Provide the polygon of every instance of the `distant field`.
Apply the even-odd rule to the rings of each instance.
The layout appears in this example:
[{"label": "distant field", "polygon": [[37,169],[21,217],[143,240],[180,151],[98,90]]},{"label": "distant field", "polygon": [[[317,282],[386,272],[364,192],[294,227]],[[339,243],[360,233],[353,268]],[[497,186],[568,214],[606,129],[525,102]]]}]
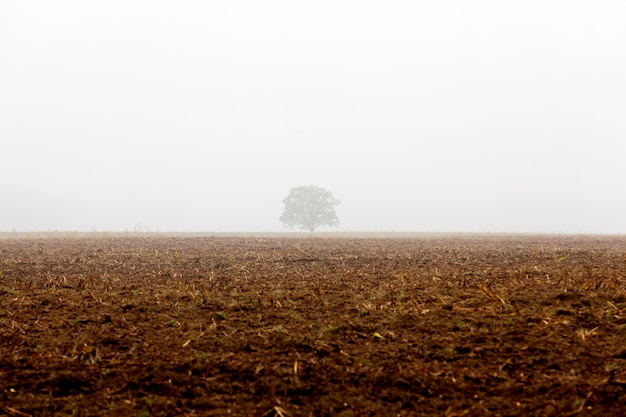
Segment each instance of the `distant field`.
[{"label": "distant field", "polygon": [[280,416],[321,415],[420,415],[429,416],[540,415],[626,415],[626,238],[608,236],[395,234],[207,234],[99,233],[2,234],[0,242],[0,415],[16,416],[41,415],[135,416],[208,415]]},{"label": "distant field", "polygon": [[320,239],[324,238],[345,239],[450,239],[458,240],[463,239],[534,239],[541,238],[553,240],[579,238],[587,239],[602,238],[626,239],[626,235],[583,235],[549,234],[492,233],[427,232],[337,232],[333,231],[312,233],[296,231],[274,232],[140,232],[124,231],[120,232],[94,231],[90,232],[80,231],[40,231],[16,232],[0,232],[0,239],[7,239],[11,240],[20,239],[56,239],[101,238],[228,238],[236,237],[243,238],[292,238],[301,239],[305,238]]}]

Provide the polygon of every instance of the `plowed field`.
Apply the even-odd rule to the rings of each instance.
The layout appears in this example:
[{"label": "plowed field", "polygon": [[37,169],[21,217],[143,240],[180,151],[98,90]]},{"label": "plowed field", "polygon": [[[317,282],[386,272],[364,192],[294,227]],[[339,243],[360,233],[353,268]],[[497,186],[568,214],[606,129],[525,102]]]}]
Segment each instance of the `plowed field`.
[{"label": "plowed field", "polygon": [[450,236],[424,238],[135,237],[88,237],[0,239],[0,415],[232,416],[385,415],[463,416],[626,415],[626,238],[555,236]]}]

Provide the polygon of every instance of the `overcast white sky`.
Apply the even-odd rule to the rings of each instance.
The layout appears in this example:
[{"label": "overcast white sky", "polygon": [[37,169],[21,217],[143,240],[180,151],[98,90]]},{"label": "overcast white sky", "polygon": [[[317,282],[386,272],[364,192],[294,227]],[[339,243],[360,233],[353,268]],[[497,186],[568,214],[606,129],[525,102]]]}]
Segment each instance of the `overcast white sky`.
[{"label": "overcast white sky", "polygon": [[282,200],[293,186],[313,184],[329,189],[343,203],[337,208],[341,231],[416,231],[626,233],[626,1],[617,0],[329,1],[224,1],[48,0],[42,1],[0,1],[0,230],[133,230],[137,228],[165,231],[281,231]]}]

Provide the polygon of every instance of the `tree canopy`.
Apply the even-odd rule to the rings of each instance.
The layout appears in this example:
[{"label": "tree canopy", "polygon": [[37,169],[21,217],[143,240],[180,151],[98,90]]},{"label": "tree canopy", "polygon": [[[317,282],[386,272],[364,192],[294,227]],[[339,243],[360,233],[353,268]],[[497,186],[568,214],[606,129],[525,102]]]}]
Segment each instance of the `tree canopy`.
[{"label": "tree canopy", "polygon": [[335,198],[331,192],[318,186],[309,185],[292,188],[287,196],[283,201],[284,205],[284,210],[279,220],[286,226],[292,228],[296,226],[301,229],[313,232],[320,226],[338,226],[339,220],[335,211],[335,206],[339,204],[339,200]]}]

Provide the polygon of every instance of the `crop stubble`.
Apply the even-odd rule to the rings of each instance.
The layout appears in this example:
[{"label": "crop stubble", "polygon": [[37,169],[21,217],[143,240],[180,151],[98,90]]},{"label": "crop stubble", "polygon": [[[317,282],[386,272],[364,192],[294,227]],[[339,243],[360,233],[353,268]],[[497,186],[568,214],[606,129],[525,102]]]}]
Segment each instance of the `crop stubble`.
[{"label": "crop stubble", "polygon": [[333,238],[120,236],[83,238],[2,239],[0,247],[0,415],[125,415],[146,416],[185,415],[447,415],[626,415],[626,238],[616,237],[532,236],[456,236],[424,238]]}]

